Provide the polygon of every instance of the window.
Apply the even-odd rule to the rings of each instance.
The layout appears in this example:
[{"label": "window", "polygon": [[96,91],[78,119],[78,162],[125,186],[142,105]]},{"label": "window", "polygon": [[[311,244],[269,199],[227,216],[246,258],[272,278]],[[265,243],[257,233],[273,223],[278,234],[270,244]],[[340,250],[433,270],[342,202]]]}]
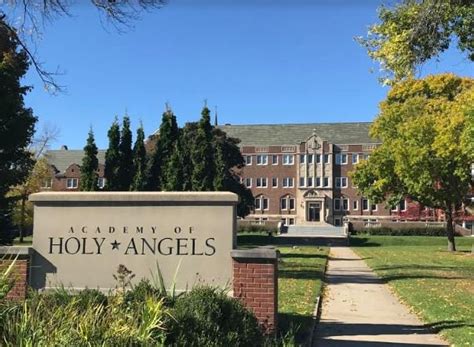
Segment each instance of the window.
[{"label": "window", "polygon": [[369,209],[369,204],[368,199],[362,199],[362,208],[364,211],[368,211]]},{"label": "window", "polygon": [[263,210],[268,210],[269,206],[269,199],[264,197],[262,199],[262,204]]},{"label": "window", "polygon": [[106,179],[102,177],[99,177],[98,180],[97,184],[99,189],[103,189],[105,187],[105,183]]},{"label": "window", "polygon": [[373,211],[377,211],[377,204],[371,204],[371,210]]},{"label": "window", "polygon": [[325,164],[329,164],[330,162],[330,155],[328,154],[324,154],[324,162]]},{"label": "window", "polygon": [[294,221],[295,223],[294,219],[295,218],[288,218],[288,225],[294,225]]},{"label": "window", "polygon": [[283,187],[285,188],[289,188],[294,186],[294,181],[292,177],[287,177],[283,178]]},{"label": "window", "polygon": [[282,197],[284,198],[281,198],[280,202],[280,206],[281,210],[286,210],[287,208],[287,197]]},{"label": "window", "polygon": [[307,180],[307,187],[312,187],[313,185],[313,179],[312,177],[308,177]]},{"label": "window", "polygon": [[316,163],[320,163],[321,161],[321,154],[316,154]]},{"label": "window", "polygon": [[261,195],[255,198],[255,209],[258,210],[268,210],[269,206],[269,199],[265,197],[262,195]]},{"label": "window", "polygon": [[261,178],[257,178],[256,187],[259,188],[266,188],[267,186],[267,178],[263,177],[259,177]]},{"label": "window", "polygon": [[313,162],[313,154],[308,154],[307,157],[307,162],[308,164],[312,164]]},{"label": "window", "polygon": [[353,153],[352,156],[352,164],[357,164],[359,161],[359,155],[355,153]]},{"label": "window", "polygon": [[305,177],[300,177],[299,180],[299,186],[301,187],[305,187],[305,183],[306,183]]},{"label": "window", "polygon": [[273,188],[278,187],[278,178],[274,177],[272,179],[272,186]]},{"label": "window", "polygon": [[289,198],[289,206],[290,210],[294,210],[295,208],[295,199],[293,198]]},{"label": "window", "polygon": [[278,155],[272,155],[272,165],[278,165]]},{"label": "window", "polygon": [[341,218],[335,218],[334,220],[334,224],[335,226],[340,227],[342,225],[341,222]]},{"label": "window", "polygon": [[323,186],[325,187],[329,187],[329,179],[328,177],[324,177],[323,180]]},{"label": "window", "polygon": [[337,153],[335,158],[336,160],[336,164],[339,165],[343,165],[347,164],[347,154]]},{"label": "window", "polygon": [[255,209],[257,210],[261,210],[261,201],[260,197],[256,197],[258,198],[255,198]]},{"label": "window", "polygon": [[306,155],[302,154],[300,156],[300,164],[304,164],[305,162],[305,156]]},{"label": "window", "polygon": [[246,155],[245,158],[245,164],[248,165],[252,165],[252,156],[250,155]]},{"label": "window", "polygon": [[346,211],[350,210],[349,209],[349,199],[345,198],[343,198],[342,201],[342,209]]},{"label": "window", "polygon": [[252,186],[252,178],[245,178],[245,185],[247,188],[251,188]]},{"label": "window", "polygon": [[353,207],[352,205],[353,210],[358,210],[358,200],[353,200]]},{"label": "window", "polygon": [[335,180],[335,184],[336,188],[347,188],[348,186],[347,177],[336,177]]},{"label": "window", "polygon": [[78,178],[68,178],[67,181],[67,189],[73,189],[78,188]]},{"label": "window", "polygon": [[257,165],[267,165],[268,163],[268,156],[266,155],[258,155],[256,156],[257,160],[256,158],[257,162]]},{"label": "window", "polygon": [[339,211],[341,208],[341,200],[339,198],[335,198],[334,201],[334,210]]},{"label": "window", "polygon": [[286,154],[284,154],[283,157],[283,165],[293,165],[294,163],[294,155]]},{"label": "window", "polygon": [[316,187],[321,187],[321,177],[316,177],[316,183],[315,181]]},{"label": "window", "polygon": [[41,188],[45,189],[49,189],[52,188],[53,179],[51,178],[46,178],[48,179],[44,179],[42,183]]},{"label": "window", "polygon": [[406,202],[403,198],[403,200],[401,200],[399,204],[400,208],[400,211],[406,211]]}]

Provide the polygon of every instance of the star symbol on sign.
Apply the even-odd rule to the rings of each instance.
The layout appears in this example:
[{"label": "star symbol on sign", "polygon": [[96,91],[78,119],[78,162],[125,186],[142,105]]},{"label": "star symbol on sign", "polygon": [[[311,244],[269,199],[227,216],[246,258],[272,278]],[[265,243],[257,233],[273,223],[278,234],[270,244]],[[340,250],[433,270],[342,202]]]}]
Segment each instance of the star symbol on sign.
[{"label": "star symbol on sign", "polygon": [[113,241],[115,242],[110,243],[112,246],[112,250],[113,250],[117,249],[118,251],[120,243],[115,240]]}]

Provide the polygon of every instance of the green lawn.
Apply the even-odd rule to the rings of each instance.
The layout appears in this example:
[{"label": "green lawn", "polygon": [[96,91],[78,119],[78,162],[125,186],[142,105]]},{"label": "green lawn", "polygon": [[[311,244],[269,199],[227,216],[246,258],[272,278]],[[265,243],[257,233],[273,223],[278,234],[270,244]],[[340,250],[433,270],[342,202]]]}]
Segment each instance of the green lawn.
[{"label": "green lawn", "polygon": [[19,242],[19,238],[15,238],[13,241],[13,244],[16,245],[31,245],[32,243],[32,236],[25,236],[22,243]]},{"label": "green lawn", "polygon": [[410,306],[420,317],[424,321],[443,336],[451,343],[457,346],[474,346],[474,256],[471,252],[474,238],[456,238],[458,251],[454,253],[447,252],[447,239],[443,237],[391,236],[358,236],[351,239],[353,250],[361,256],[391,287],[401,300]]},{"label": "green lawn", "polygon": [[252,234],[238,235],[238,244],[240,248],[247,248],[262,245],[274,244],[281,253],[281,261],[279,264],[279,279],[278,283],[279,289],[278,312],[279,310],[279,331],[282,336],[288,332],[292,332],[296,333],[296,342],[300,343],[304,341],[308,335],[311,324],[316,299],[320,292],[328,254],[328,248],[315,246],[294,246],[284,245],[284,240],[275,238],[264,234]]}]

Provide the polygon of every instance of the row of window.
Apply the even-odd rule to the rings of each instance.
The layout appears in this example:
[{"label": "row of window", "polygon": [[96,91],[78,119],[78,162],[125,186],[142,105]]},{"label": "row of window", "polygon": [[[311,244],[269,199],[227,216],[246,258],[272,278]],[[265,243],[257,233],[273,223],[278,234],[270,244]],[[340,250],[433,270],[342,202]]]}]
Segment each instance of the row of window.
[{"label": "row of window", "polygon": [[[334,198],[334,211],[349,211],[349,202],[350,202],[348,198]],[[360,200],[362,201],[362,211],[377,211],[379,205],[375,204],[371,204],[369,199],[364,199]],[[407,204],[405,200],[401,200],[399,204],[391,210],[394,212],[399,211],[403,212],[407,210],[406,209]],[[359,210],[359,200],[353,200],[352,205],[352,210],[356,211]]]},{"label": "row of window", "polygon": [[[283,210],[295,210],[295,198],[289,196],[285,196],[280,199],[280,209]],[[269,198],[266,197],[262,195],[261,195],[255,198],[255,210],[268,210],[269,208]]]},{"label": "row of window", "polygon": [[[299,187],[330,187],[330,177],[300,177],[299,182]],[[347,177],[335,177],[335,188],[347,188],[349,180]],[[264,177],[259,177],[255,179],[255,188],[268,188],[268,178]],[[294,177],[283,177],[282,180],[282,188],[294,188]],[[242,182],[247,188],[251,188],[253,183],[253,179],[249,177],[242,179]],[[276,177],[271,177],[271,188],[279,188],[279,179]]]},{"label": "row of window", "polygon": [[[69,189],[77,189],[79,186],[79,179],[77,178],[67,178],[66,183],[66,188]],[[50,179],[45,179],[42,184],[41,188],[44,189],[52,189],[53,180],[52,178]],[[105,187],[105,183],[106,179],[99,176],[97,184],[99,189],[103,189]]]},{"label": "row of window", "polygon": [[[347,165],[350,157],[352,164],[356,164],[362,159],[368,159],[369,154],[357,153],[350,154],[337,153],[335,156],[335,163],[338,165]],[[306,163],[310,164],[314,163],[321,163],[321,161],[326,164],[329,164],[331,161],[331,154],[325,154],[323,155],[319,154],[301,154],[299,156],[301,165]],[[274,155],[260,154],[255,156],[256,160],[256,165],[268,165],[270,160],[271,165],[279,165],[279,155]],[[294,165],[295,159],[295,155],[291,154],[281,154],[282,165]],[[245,163],[248,167],[253,164],[253,155],[244,155]]]}]

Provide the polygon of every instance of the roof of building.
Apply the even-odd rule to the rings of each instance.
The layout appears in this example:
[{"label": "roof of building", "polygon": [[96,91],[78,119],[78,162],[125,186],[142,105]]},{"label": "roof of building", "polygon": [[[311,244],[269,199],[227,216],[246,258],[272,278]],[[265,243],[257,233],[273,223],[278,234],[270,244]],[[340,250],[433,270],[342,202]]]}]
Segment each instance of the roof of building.
[{"label": "roof of building", "polygon": [[296,145],[307,140],[315,131],[320,138],[334,144],[364,144],[377,143],[381,142],[369,136],[369,128],[372,122],[354,122],[352,123],[316,123],[294,124],[266,124],[244,125],[225,125],[219,126],[228,136],[238,138],[241,140],[240,146],[259,146],[282,145]]},{"label": "roof of building", "polygon": [[[63,149],[59,150],[48,150],[45,155],[48,161],[51,165],[55,166],[58,171],[62,173],[72,164],[76,164],[81,165],[84,154],[84,150],[68,150]],[[99,164],[105,164],[105,150],[98,150],[98,158]]]}]

